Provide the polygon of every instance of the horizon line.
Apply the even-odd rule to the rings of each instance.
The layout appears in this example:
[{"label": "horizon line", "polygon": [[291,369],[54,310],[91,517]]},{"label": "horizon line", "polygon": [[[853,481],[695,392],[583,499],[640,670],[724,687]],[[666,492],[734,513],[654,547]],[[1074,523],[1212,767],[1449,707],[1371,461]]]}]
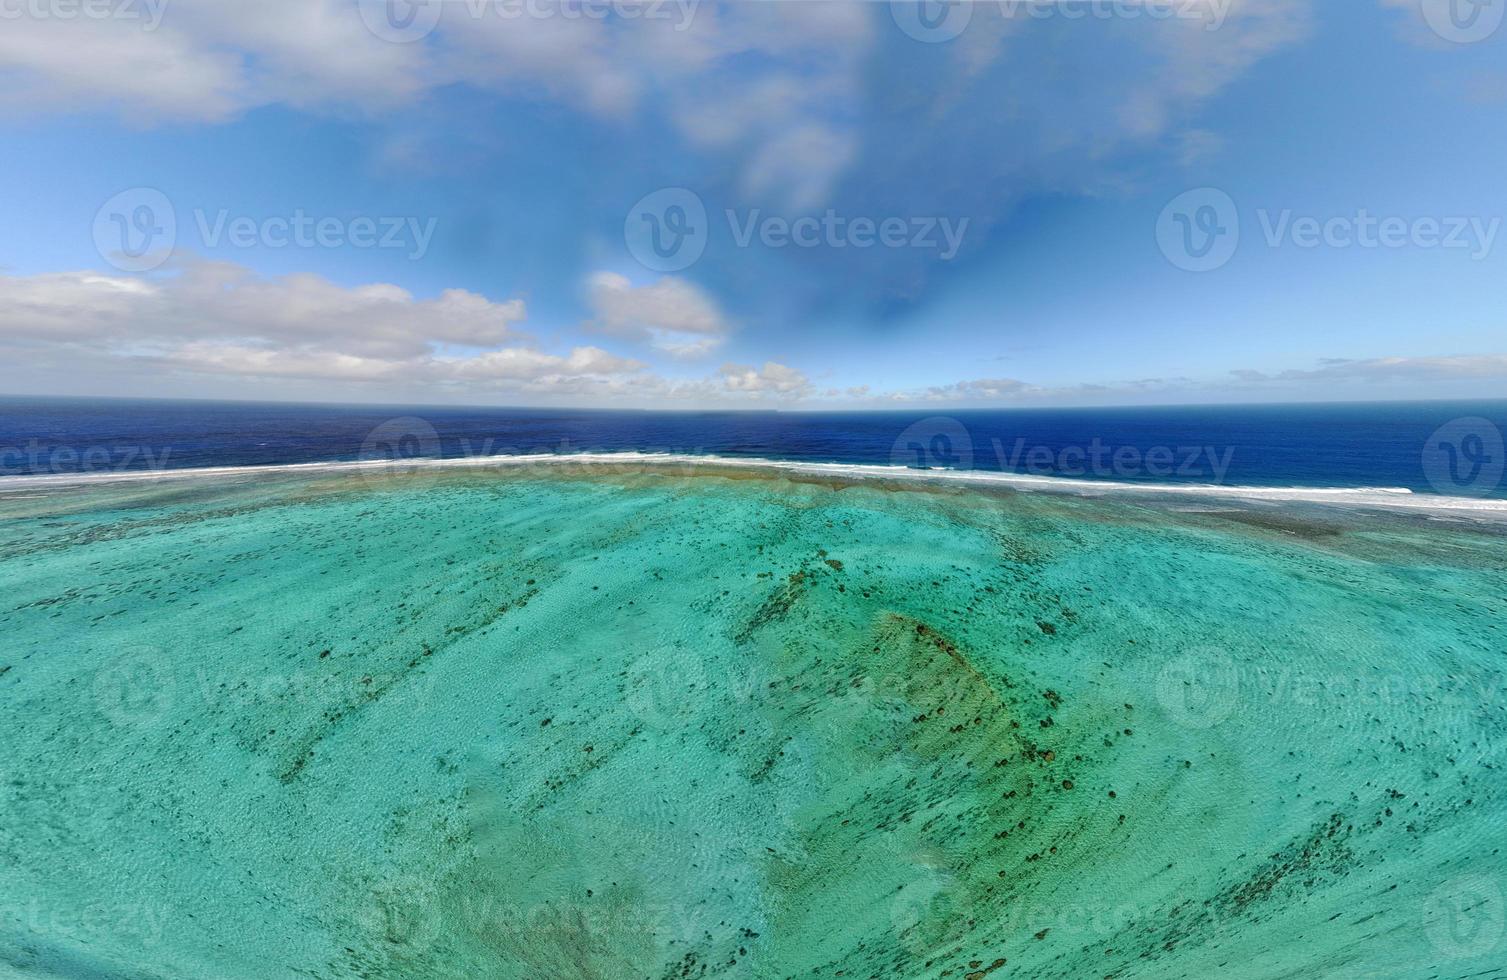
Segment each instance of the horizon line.
[{"label": "horizon line", "polygon": [[[208,398],[173,396],[34,394],[0,392],[0,401],[16,400],[172,403],[306,407],[512,411],[611,412],[678,414],[722,413],[811,415],[816,414],[885,414],[923,412],[929,407],[923,403],[897,407],[807,408],[788,408],[771,406],[682,408],[666,407],[614,407],[575,405],[547,405],[402,402],[357,402],[279,399]],[[1507,402],[1507,395],[1494,397],[1355,399],[1229,402],[1122,403],[1098,405],[1023,405],[1017,404],[956,407],[947,412],[937,405],[939,415],[969,412],[1022,411],[1089,411],[1093,410],[1231,408],[1322,406],[1409,405]]]}]

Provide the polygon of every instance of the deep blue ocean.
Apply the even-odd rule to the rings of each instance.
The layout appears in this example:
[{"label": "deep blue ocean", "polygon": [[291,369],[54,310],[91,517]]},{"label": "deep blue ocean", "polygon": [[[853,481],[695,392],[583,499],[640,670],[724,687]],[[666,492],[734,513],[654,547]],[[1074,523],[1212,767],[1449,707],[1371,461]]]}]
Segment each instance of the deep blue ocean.
[{"label": "deep blue ocean", "polygon": [[1092,479],[1268,486],[1390,487],[1473,496],[1507,496],[1503,470],[1503,433],[1507,431],[1507,401],[999,410],[928,412],[619,411],[439,407],[426,408],[180,401],[0,398],[0,476],[317,462],[398,456],[446,456],[627,450],[985,470]]}]

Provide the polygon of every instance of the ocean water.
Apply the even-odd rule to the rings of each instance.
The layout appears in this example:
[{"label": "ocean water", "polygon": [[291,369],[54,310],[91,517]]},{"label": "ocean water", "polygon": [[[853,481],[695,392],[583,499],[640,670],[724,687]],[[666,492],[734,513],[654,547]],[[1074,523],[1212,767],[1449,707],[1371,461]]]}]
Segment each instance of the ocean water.
[{"label": "ocean water", "polygon": [[740,977],[1507,977],[1503,658],[1507,648],[1507,526],[1493,510],[1465,518],[1286,501],[1045,493],[810,471],[558,461],[516,467],[337,467],[0,485],[0,698],[0,971],[31,977],[605,978]]},{"label": "ocean water", "polygon": [[1454,496],[1507,498],[1503,435],[1507,430],[1507,400],[1472,402],[956,411],[832,413],[742,412],[669,412],[381,407],[80,399],[0,398],[0,476],[305,463],[407,456],[446,457],[634,451],[994,472],[1095,481],[1275,487],[1383,487]]}]

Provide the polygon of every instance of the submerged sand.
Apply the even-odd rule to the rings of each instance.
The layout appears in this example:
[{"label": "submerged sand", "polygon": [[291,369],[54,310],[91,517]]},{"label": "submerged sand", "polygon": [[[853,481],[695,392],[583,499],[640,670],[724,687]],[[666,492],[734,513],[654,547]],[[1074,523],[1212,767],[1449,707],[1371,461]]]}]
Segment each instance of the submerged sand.
[{"label": "submerged sand", "polygon": [[723,466],[674,469],[619,460],[604,466],[390,470],[322,468],[58,486],[0,495],[0,617],[10,643],[0,665],[6,759],[0,837],[7,896],[0,904],[0,964],[34,976],[697,977],[1492,975],[1504,961],[1502,664],[1507,562],[1501,524],[1303,502],[1049,494],[886,476]]}]

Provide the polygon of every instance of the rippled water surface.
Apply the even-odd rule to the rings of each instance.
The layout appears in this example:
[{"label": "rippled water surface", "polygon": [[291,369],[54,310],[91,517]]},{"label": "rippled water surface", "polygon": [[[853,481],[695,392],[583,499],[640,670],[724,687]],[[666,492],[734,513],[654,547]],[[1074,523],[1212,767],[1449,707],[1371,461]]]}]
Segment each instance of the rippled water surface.
[{"label": "rippled water surface", "polygon": [[1330,508],[1081,498],[814,479],[559,466],[548,471],[282,475],[93,486],[0,496],[0,740],[0,972],[59,977],[1052,977],[1507,976],[1503,677],[1507,555],[1502,527]]}]

